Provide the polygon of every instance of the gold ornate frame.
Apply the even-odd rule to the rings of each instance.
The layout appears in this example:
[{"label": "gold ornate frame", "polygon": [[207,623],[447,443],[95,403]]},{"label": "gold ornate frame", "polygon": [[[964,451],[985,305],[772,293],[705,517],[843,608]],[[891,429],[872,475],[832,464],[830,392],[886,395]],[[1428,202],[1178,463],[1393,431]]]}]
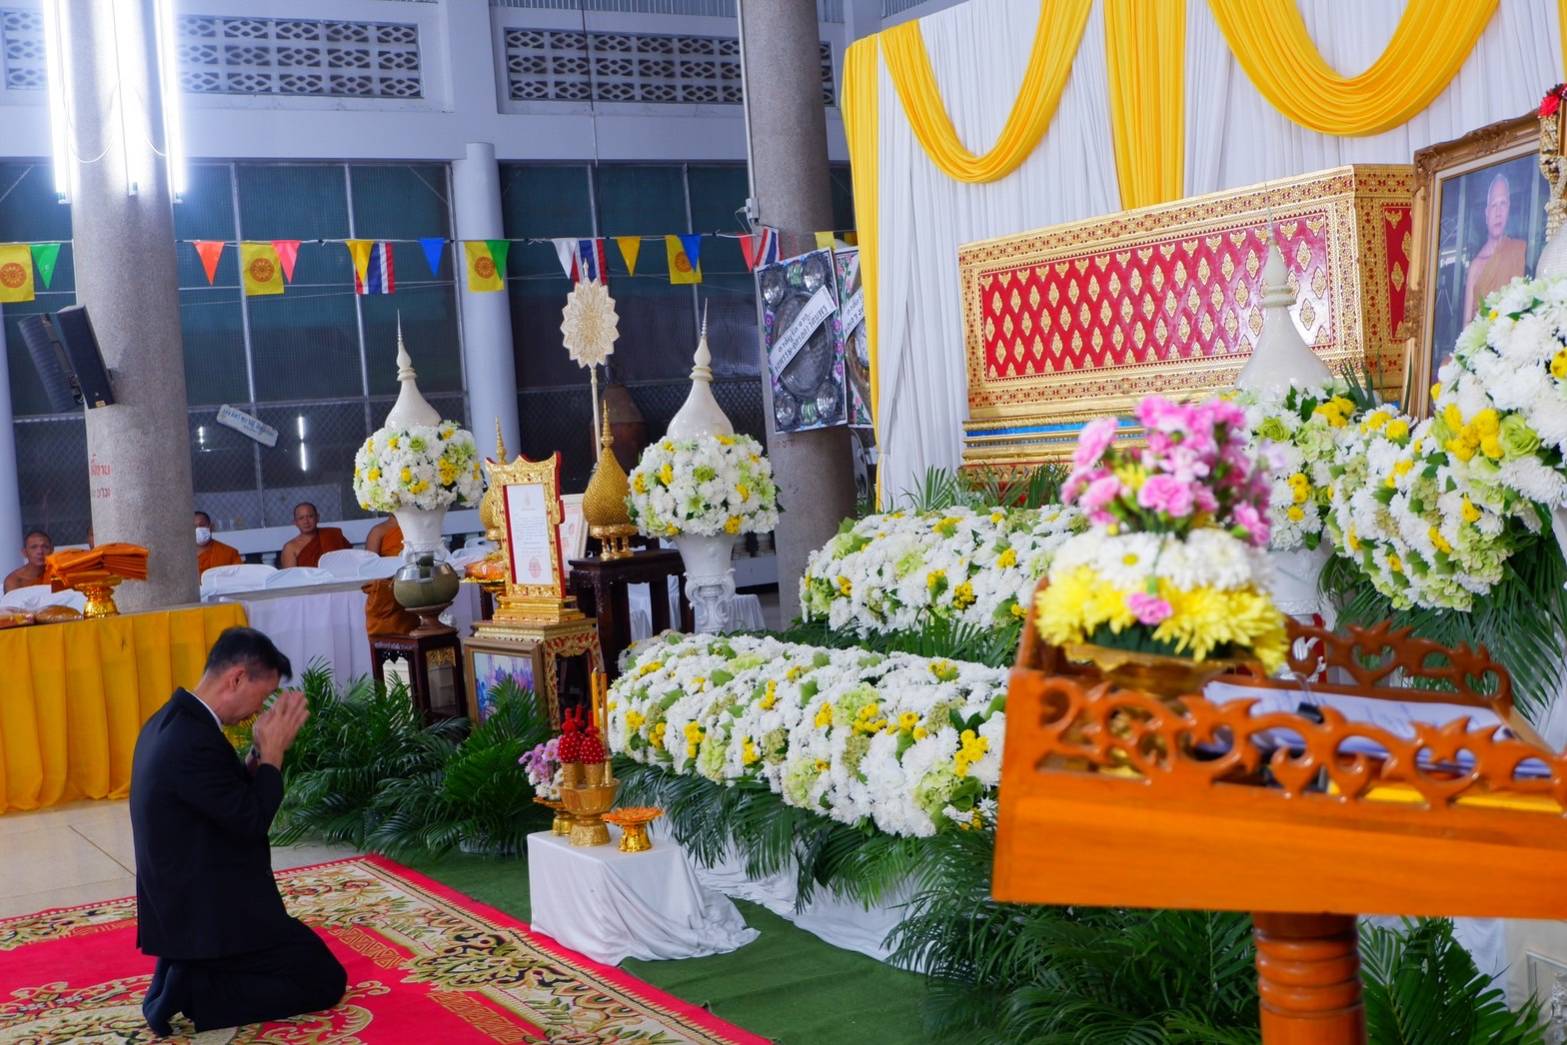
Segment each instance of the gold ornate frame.
[{"label": "gold ornate frame", "polygon": [[559,730],[561,725],[561,660],[584,655],[589,658],[589,671],[604,671],[604,661],[595,621],[585,619],[544,626],[537,637],[499,636],[476,636],[463,640],[463,664],[469,718],[478,724],[475,653],[486,653],[529,662],[532,670],[535,695],[542,701],[552,729]]},{"label": "gold ornate frame", "polygon": [[1431,291],[1438,269],[1440,237],[1432,232],[1441,217],[1444,186],[1448,181],[1540,150],[1542,121],[1533,113],[1477,129],[1457,139],[1423,148],[1414,154],[1415,186],[1412,219],[1413,248],[1407,311],[1418,320],[1411,324],[1406,353],[1407,365],[1403,401],[1411,416],[1426,417],[1431,409],[1432,358],[1435,318],[1435,296]]},{"label": "gold ornate frame", "polygon": [[[482,623],[477,630],[482,634],[538,637],[541,626],[583,619],[575,607],[575,600],[567,595],[561,543],[560,525],[564,514],[560,491],[560,457],[557,453],[542,461],[533,461],[521,456],[509,463],[485,462],[491,484],[501,491],[499,511],[507,541],[507,575],[504,591],[497,596],[494,620]],[[549,583],[527,583],[517,576],[516,549],[512,540],[511,501],[507,491],[511,486],[542,486],[553,580]]]}]

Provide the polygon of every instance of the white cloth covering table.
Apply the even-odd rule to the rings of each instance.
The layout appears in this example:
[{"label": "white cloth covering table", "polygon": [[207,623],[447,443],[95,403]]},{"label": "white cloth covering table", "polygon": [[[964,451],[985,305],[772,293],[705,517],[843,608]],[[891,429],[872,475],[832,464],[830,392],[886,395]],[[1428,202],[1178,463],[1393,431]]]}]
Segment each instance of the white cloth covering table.
[{"label": "white cloth covering table", "polygon": [[528,873],[533,928],[598,962],[614,965],[629,957],[647,960],[688,958],[728,953],[756,939],[758,932],[747,927],[738,909],[726,896],[701,884],[683,850],[675,844],[657,844],[649,851],[625,854],[618,850],[619,828],[611,826],[611,844],[592,847],[573,847],[567,838],[543,831],[528,836]]}]

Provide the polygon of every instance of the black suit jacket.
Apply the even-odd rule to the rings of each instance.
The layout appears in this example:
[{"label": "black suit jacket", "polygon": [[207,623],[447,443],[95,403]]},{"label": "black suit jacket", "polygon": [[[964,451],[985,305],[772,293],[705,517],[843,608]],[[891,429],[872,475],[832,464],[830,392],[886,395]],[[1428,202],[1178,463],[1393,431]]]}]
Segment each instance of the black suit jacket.
[{"label": "black suit jacket", "polygon": [[283,796],[281,772],[264,764],[249,773],[207,707],[182,688],[143,726],[135,747],[130,794],[130,809],[137,872],[138,946],[146,953],[176,960],[198,960],[256,951],[289,939],[290,923],[271,870],[268,831]]}]

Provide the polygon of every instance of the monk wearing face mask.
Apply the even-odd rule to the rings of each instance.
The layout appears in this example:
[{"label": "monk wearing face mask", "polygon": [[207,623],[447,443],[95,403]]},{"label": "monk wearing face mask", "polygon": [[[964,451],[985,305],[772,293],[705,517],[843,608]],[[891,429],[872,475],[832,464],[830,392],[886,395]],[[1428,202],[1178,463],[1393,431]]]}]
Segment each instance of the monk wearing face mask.
[{"label": "monk wearing face mask", "polygon": [[195,534],[198,553],[198,573],[203,573],[207,570],[218,566],[237,565],[244,561],[237,549],[213,538],[210,515],[202,511],[195,511],[194,516]]}]

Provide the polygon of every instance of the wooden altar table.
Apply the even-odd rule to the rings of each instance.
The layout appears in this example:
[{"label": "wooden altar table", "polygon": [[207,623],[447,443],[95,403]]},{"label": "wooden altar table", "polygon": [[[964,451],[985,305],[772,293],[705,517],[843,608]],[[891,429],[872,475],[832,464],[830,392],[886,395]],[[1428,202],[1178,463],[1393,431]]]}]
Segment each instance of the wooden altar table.
[{"label": "wooden altar table", "polygon": [[0,811],[36,809],[79,798],[124,798],[129,791],[132,751],[141,726],[179,686],[193,687],[201,676],[207,653],[223,629],[248,623],[242,606],[225,604],[0,630],[0,662],[6,669],[4,686],[0,686]]},{"label": "wooden altar table", "polygon": [[[663,596],[668,577],[673,576],[683,583],[684,567],[680,552],[673,550],[646,550],[618,560],[580,559],[571,561],[570,583],[583,613],[597,619],[605,663],[611,680],[618,677],[618,655],[632,643],[631,616],[627,585],[645,583],[650,585],[650,608],[653,635],[670,627],[670,603]],[[681,631],[694,631],[693,610],[681,583],[679,598]]]}]

